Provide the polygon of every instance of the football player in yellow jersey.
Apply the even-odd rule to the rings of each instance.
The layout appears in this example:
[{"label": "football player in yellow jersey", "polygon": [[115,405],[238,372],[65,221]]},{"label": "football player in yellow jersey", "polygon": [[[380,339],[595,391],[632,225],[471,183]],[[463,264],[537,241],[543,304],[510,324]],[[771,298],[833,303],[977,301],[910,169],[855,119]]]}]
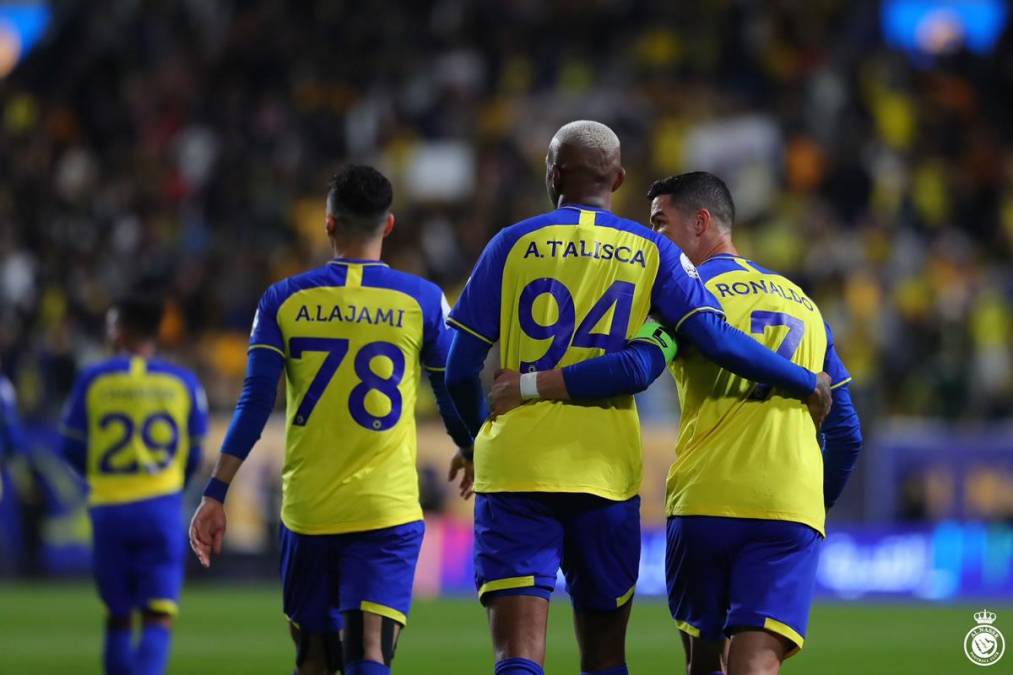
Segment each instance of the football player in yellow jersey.
[{"label": "football player in yellow jersey", "polygon": [[223,505],[228,485],[260,435],[273,408],[278,379],[284,369],[287,386],[286,436],[281,526],[283,604],[297,648],[297,673],[332,673],[341,668],[346,675],[388,674],[397,639],[409,612],[414,572],[424,531],[416,467],[415,401],[422,369],[427,372],[449,432],[461,450],[452,461],[452,477],[463,469],[462,496],[470,494],[472,440],[446,395],[443,374],[451,334],[444,323],[448,307],[440,288],[422,278],[393,270],[380,261],[383,240],[394,226],[391,184],[381,173],[368,166],[350,166],[333,178],[327,198],[325,225],[335,257],[326,266],[275,283],[263,296],[254,319],[246,381],[211,480],[191,525],[191,545],[205,567],[220,549],[227,522]]},{"label": "football player in yellow jersey", "polygon": [[[170,648],[170,633],[182,583],[185,558],[185,528],[182,509],[182,489],[200,463],[202,440],[207,430],[207,408],[204,392],[193,373],[155,357],[157,335],[162,315],[162,301],[137,293],[116,304],[108,314],[108,337],[119,354],[86,369],[77,379],[62,422],[62,455],[87,481],[89,512],[93,527],[93,570],[99,593],[108,610],[104,650],[105,673],[113,675],[153,675],[165,672]],[[134,646],[133,617],[141,614],[142,633]]]},{"label": "football player in yellow jersey", "polygon": [[[671,610],[684,637],[690,675],[723,672],[724,637],[731,637],[726,671],[735,675],[777,673],[783,660],[803,646],[825,515],[842,490],[863,442],[847,385],[851,379],[835,351],[830,331],[812,300],[792,281],[739,256],[730,237],[735,209],[726,185],[712,174],[697,172],[658,181],[650,188],[652,226],[681,247],[724,310],[728,321],[802,366],[826,371],[832,379],[833,406],[822,430],[827,449],[824,460],[811,413],[796,399],[723,370],[687,344],[670,366],[680,394],[682,416],[675,461],[669,473],[667,495],[668,531],[667,574]],[[643,390],[675,355],[674,338],[655,323],[621,352],[536,376],[539,398],[580,401],[593,388],[598,396]],[[501,413],[522,402],[518,373],[505,373],[493,387],[493,412]]]},{"label": "football player in yellow jersey", "polygon": [[537,401],[487,422],[478,374],[492,344],[500,342],[500,365],[527,373],[575,364],[623,348],[652,310],[686,342],[736,372],[785,388],[821,407],[829,403],[829,388],[815,373],[778,356],[724,322],[721,307],[671,241],[645,227],[610,213],[611,197],[624,180],[618,137],[606,125],[582,120],[562,126],[551,141],[546,158],[546,186],[555,210],[505,228],[488,244],[449,319],[456,332],[447,366],[447,384],[459,412],[476,440],[475,574],[479,597],[488,609],[498,675],[541,674],[548,603],[559,569],[563,569],[574,610],[582,673],[625,674],[625,632],[640,564],[639,497],[641,458],[639,424],[632,395],[601,397],[589,406]]}]

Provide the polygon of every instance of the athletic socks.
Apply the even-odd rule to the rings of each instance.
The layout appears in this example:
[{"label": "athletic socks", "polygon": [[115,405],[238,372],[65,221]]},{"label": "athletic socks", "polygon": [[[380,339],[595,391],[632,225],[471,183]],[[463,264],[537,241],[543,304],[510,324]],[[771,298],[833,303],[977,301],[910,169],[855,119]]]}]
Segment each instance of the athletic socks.
[{"label": "athletic socks", "polygon": [[368,660],[360,660],[344,664],[343,675],[389,675],[391,671],[389,667],[377,662]]},{"label": "athletic socks", "polygon": [[581,675],[630,675],[627,667],[624,663],[624,665],[614,668],[602,671],[582,672]]},{"label": "athletic socks", "polygon": [[107,628],[105,634],[104,657],[104,667],[106,675],[131,675],[131,646],[132,632],[130,628],[117,628],[113,629]]},{"label": "athletic socks", "polygon": [[542,667],[533,661],[523,658],[508,658],[496,663],[494,671],[495,675],[545,675]]},{"label": "athletic socks", "polygon": [[134,663],[134,675],[161,675],[166,672],[171,642],[171,632],[165,626],[153,625],[144,625],[139,644],[136,651]]}]

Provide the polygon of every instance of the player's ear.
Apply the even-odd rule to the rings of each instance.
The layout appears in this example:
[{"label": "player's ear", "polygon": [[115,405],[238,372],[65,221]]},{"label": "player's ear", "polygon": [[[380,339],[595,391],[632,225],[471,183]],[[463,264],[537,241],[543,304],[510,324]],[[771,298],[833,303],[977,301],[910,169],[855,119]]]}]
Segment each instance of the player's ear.
[{"label": "player's ear", "polygon": [[620,167],[619,171],[613,183],[611,190],[612,192],[616,192],[624,183],[626,173],[624,168]]},{"label": "player's ear", "polygon": [[334,236],[336,231],[337,225],[335,217],[331,214],[327,214],[325,220],[325,229],[326,233],[330,236]]},{"label": "player's ear", "polygon": [[395,221],[395,217],[393,213],[389,212],[387,216],[383,231],[383,236],[384,238],[388,237],[391,233],[394,227]]},{"label": "player's ear", "polygon": [[702,208],[697,211],[695,226],[695,233],[699,236],[705,233],[711,223],[711,214],[706,208]]}]

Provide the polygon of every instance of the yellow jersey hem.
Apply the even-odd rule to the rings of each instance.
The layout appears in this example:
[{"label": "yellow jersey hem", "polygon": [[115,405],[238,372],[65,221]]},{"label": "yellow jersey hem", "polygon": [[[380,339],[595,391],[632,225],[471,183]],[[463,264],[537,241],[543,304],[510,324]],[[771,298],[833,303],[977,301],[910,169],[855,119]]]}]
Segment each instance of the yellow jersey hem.
[{"label": "yellow jersey hem", "polygon": [[626,501],[638,495],[638,489],[621,492],[606,490],[593,486],[569,486],[549,485],[537,483],[513,483],[506,486],[491,486],[476,482],[473,490],[477,493],[503,493],[526,492],[553,493],[580,494],[589,494],[613,501]]},{"label": "yellow jersey hem", "polygon": [[297,534],[314,535],[345,534],[383,529],[423,520],[421,510],[410,514],[402,515],[357,522],[328,524],[312,526],[302,525],[281,515],[281,519],[286,528]]},{"label": "yellow jersey hem", "polygon": [[793,522],[807,526],[817,531],[825,539],[825,523],[818,523],[798,513],[758,512],[731,511],[722,509],[675,509],[667,508],[665,517],[695,516],[751,519]]}]

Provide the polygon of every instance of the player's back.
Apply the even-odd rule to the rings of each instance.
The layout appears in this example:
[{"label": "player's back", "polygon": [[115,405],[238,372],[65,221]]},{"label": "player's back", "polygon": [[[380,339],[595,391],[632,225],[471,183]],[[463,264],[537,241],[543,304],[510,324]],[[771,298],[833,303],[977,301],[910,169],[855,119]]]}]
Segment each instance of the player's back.
[{"label": "player's back", "polygon": [[[668,476],[668,515],[706,515],[789,520],[803,523],[823,532],[822,458],[813,421],[804,403],[728,372],[703,358],[699,353],[690,350],[670,365],[679,390],[682,412],[676,460]],[[817,305],[791,280],[741,257],[719,254],[697,268],[705,284],[722,305],[729,323],[797,364],[816,372],[823,370],[828,345],[827,330]]]},{"label": "player's back", "polygon": [[[501,367],[527,372],[566,366],[620,349],[648,314],[661,257],[659,237],[647,228],[600,209],[566,206],[507,228],[491,242],[484,257],[500,256],[499,265],[480,261],[465,293],[473,294],[452,313],[450,323],[491,343],[499,338]],[[641,449],[639,424],[633,396],[623,396],[586,405],[541,401],[526,404],[484,426],[476,442],[476,490],[480,492],[523,491],[585,492],[620,501],[638,493],[641,476]],[[487,302],[496,317],[481,316],[477,294],[497,294]],[[501,278],[478,278],[490,269]]]},{"label": "player's back", "polygon": [[86,446],[85,475],[90,490],[89,503],[93,506],[124,504],[180,493],[184,485],[186,468],[193,445],[205,433],[206,405],[203,392],[195,376],[185,369],[159,359],[134,356],[117,356],[90,367],[80,376],[74,390],[64,422],[64,433],[83,442]]},{"label": "player's back", "polygon": [[420,519],[416,464],[415,400],[426,344],[445,316],[445,301],[438,286],[416,276],[393,270],[381,262],[337,260],[312,271],[283,280],[269,289],[262,300],[251,338],[251,348],[270,348],[285,357],[287,402],[282,518],[288,529],[304,534],[330,534],[384,528]]}]

